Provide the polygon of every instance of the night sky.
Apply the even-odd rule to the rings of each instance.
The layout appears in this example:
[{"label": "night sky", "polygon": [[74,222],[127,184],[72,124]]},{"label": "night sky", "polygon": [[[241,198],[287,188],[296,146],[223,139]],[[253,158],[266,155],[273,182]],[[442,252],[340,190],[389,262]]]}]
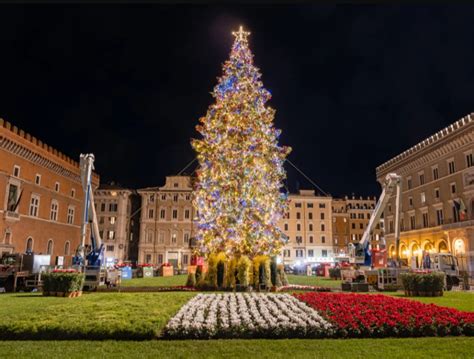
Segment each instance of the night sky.
[{"label": "night sky", "polygon": [[[131,188],[163,185],[165,176],[177,173],[195,157],[188,140],[199,135],[194,128],[213,100],[209,94],[221,73],[221,65],[228,57],[233,39],[231,32],[241,24],[251,32],[250,45],[265,86],[273,95],[270,105],[276,109],[275,125],[283,131],[279,142],[294,149],[288,158],[326,191],[336,196],[354,193],[358,195],[379,195],[381,189],[375,179],[375,167],[474,110],[474,6],[370,6],[330,5],[259,6],[241,5],[236,7],[144,4],[140,5],[25,5],[0,5],[0,116],[77,160],[80,153],[93,152],[96,156],[96,169],[104,182],[113,180]],[[289,190],[312,187],[287,164]]]}]

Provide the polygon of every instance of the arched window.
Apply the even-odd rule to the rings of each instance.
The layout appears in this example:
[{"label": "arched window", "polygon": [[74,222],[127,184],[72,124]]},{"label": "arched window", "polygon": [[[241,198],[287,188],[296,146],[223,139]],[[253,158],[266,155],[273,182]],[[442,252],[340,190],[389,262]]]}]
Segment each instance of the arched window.
[{"label": "arched window", "polygon": [[438,246],[438,251],[439,253],[443,253],[448,251],[447,245],[445,241],[441,241]]},{"label": "arched window", "polygon": [[395,254],[395,249],[394,245],[391,245],[389,248],[389,257],[391,258],[395,258],[396,252]]},{"label": "arched window", "polygon": [[408,253],[407,249],[405,245],[401,245],[400,248],[400,258],[406,258],[408,257]]},{"label": "arched window", "polygon": [[30,237],[29,237],[26,242],[26,250],[24,251],[28,252],[32,252],[33,250],[33,239]]},{"label": "arched window", "polygon": [[458,239],[454,241],[454,253],[456,256],[460,256],[465,254],[465,244],[463,240],[462,239]]},{"label": "arched window", "polygon": [[425,243],[424,248],[425,251],[431,252],[433,250],[433,246],[429,243]]},{"label": "arched window", "polygon": [[64,255],[66,255],[66,256],[70,254],[70,243],[71,242],[67,241],[65,243],[64,251]]},{"label": "arched window", "polygon": [[46,254],[50,254],[51,255],[53,251],[53,241],[51,238],[49,241],[48,239]]}]

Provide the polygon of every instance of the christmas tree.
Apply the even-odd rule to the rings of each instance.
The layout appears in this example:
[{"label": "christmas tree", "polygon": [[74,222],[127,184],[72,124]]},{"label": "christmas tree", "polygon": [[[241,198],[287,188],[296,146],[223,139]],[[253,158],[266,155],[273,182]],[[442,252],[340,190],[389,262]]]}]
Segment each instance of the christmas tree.
[{"label": "christmas tree", "polygon": [[280,147],[277,142],[281,131],[273,127],[274,110],[265,105],[271,96],[260,80],[261,75],[253,63],[253,56],[249,48],[247,36],[251,33],[243,31],[241,26],[239,32],[232,32],[235,37],[229,59],[223,64],[223,73],[212,93],[215,103],[209,107],[206,116],[200,119],[200,124],[196,128],[203,138],[192,140],[192,145],[196,152],[199,164],[194,199],[194,204],[197,210],[199,252],[204,255],[212,253],[224,252],[230,257],[265,255],[277,255],[284,243],[282,234],[276,224],[287,208],[287,195],[281,192],[282,182],[286,175],[282,164],[291,149],[287,147]]}]

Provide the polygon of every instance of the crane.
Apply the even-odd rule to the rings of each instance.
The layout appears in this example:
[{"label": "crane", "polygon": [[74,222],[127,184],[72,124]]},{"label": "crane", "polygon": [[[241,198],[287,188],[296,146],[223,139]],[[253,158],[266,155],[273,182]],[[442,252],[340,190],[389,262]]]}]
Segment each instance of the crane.
[{"label": "crane", "polygon": [[[73,265],[85,265],[85,258],[87,261],[87,265],[97,267],[101,266],[103,259],[104,247],[100,235],[94,202],[94,198],[92,186],[92,171],[94,168],[94,162],[95,158],[93,154],[80,154],[80,160],[81,180],[84,193],[83,221],[81,227],[81,242],[77,249],[76,254],[73,258]],[[87,226],[90,224],[91,230],[91,249],[86,255],[85,251],[85,244],[87,233]]]},{"label": "crane", "polygon": [[401,176],[395,173],[388,173],[385,178],[383,185],[383,190],[360,241],[357,243],[350,243],[349,248],[350,262],[356,264],[367,266],[371,266],[371,255],[369,245],[371,236],[379,221],[390,198],[394,195],[396,196],[395,207],[395,227],[396,257],[398,260],[398,253],[400,234],[400,225],[401,181]]}]

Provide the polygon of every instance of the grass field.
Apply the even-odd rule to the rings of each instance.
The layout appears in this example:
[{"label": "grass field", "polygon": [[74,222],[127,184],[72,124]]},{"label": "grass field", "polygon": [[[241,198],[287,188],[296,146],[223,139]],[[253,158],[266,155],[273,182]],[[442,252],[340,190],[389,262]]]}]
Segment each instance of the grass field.
[{"label": "grass field", "polygon": [[[126,280],[122,281],[122,286],[130,287],[131,286],[168,286],[185,285],[186,283],[187,275],[178,275],[170,277],[163,277],[141,278],[135,278],[130,280]],[[333,288],[340,288],[341,284],[341,280],[334,280],[321,277],[311,276],[311,277],[300,275],[288,275],[288,279],[291,284],[310,285],[321,286]]]},{"label": "grass field", "polygon": [[36,341],[0,341],[0,356],[15,358],[58,358],[62,357],[73,358],[132,358],[136,357],[145,358],[247,358],[312,358],[386,358],[394,359],[421,358],[472,358],[474,351],[474,342],[473,338],[455,337],[453,338],[426,338],[392,339],[302,340],[297,339],[287,340],[236,340],[182,341]]},{"label": "grass field", "polygon": [[432,303],[441,306],[450,307],[464,311],[470,311],[474,312],[474,293],[470,292],[444,292],[442,297],[405,297],[401,291],[396,293],[386,293],[389,295],[415,300],[425,303]]},{"label": "grass field", "polygon": [[0,295],[0,339],[52,339],[56,338],[71,339],[89,338],[128,339],[148,339],[155,338],[172,315],[195,294],[191,293],[176,292],[174,293],[90,293],[74,299],[54,297],[45,297],[40,294],[30,293],[17,293]]}]

